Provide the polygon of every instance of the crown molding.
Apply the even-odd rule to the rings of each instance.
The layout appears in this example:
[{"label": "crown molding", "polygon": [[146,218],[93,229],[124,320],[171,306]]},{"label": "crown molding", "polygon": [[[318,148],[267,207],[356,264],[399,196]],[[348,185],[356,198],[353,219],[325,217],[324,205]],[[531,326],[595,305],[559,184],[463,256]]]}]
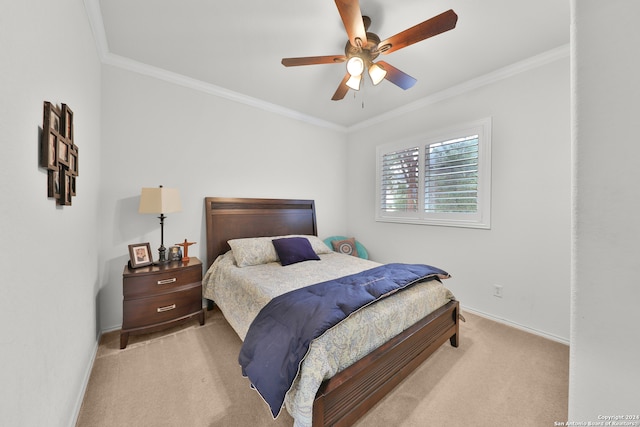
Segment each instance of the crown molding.
[{"label": "crown molding", "polygon": [[276,114],[317,126],[345,133],[359,130],[387,120],[393,119],[425,107],[516,75],[561,59],[569,57],[570,51],[569,43],[527,59],[502,68],[431,95],[391,111],[371,118],[349,127],[340,125],[259,99],[251,97],[208,83],[110,53],[99,3],[99,0],[84,0],[85,8],[102,63],[159,79],[168,82],[264,110]]},{"label": "crown molding", "polygon": [[472,79],[428,96],[419,100],[383,114],[366,120],[355,125],[348,127],[349,132],[360,130],[381,122],[397,118],[430,105],[446,100],[514,76],[519,74],[565,58],[568,58],[570,54],[570,45],[566,44],[535,56]]},{"label": "crown molding", "polygon": [[281,106],[235,92],[224,88],[179,74],[110,53],[100,7],[99,0],[84,0],[85,8],[100,58],[102,63],[155,78],[240,103],[317,126],[345,133],[346,127],[292,110]]},{"label": "crown molding", "polygon": [[109,51],[108,44],[100,7],[99,0],[84,0],[85,9],[94,38],[99,56],[102,62],[104,60]]},{"label": "crown molding", "polygon": [[271,103],[255,98],[208,83],[160,68],[152,66],[117,55],[108,52],[102,59],[103,64],[112,66],[175,84],[198,91],[247,105],[273,113],[317,126],[326,128],[342,132],[346,132],[346,127],[311,116]]}]

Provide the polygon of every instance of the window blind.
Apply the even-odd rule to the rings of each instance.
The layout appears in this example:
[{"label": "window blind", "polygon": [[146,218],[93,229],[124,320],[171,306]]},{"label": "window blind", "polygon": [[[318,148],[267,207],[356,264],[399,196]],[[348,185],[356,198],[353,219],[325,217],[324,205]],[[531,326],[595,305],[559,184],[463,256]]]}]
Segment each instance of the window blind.
[{"label": "window blind", "polygon": [[424,210],[428,213],[476,213],[478,208],[478,159],[479,139],[478,134],[466,137],[430,144],[425,147],[425,163]]},{"label": "window blind", "polygon": [[419,147],[412,147],[410,148],[383,154],[382,159],[381,174],[381,210],[388,212],[417,212],[419,208],[419,186],[420,182],[419,173]]}]

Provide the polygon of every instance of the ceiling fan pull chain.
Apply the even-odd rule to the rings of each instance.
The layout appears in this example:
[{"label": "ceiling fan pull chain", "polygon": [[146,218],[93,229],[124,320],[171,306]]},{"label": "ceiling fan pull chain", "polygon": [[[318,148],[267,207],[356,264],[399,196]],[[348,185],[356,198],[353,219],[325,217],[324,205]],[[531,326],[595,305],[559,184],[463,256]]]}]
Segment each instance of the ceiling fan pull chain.
[{"label": "ceiling fan pull chain", "polygon": [[362,88],[363,90],[361,91],[362,93],[361,109],[364,109],[365,107],[365,94],[366,84],[363,78]]}]

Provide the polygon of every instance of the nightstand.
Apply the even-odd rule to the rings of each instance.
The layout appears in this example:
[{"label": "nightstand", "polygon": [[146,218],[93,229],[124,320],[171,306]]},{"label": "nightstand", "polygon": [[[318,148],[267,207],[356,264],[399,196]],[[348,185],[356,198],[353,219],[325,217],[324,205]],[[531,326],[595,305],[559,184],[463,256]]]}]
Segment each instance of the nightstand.
[{"label": "nightstand", "polygon": [[123,274],[123,322],[120,337],[120,348],[124,349],[127,345],[130,334],[138,334],[158,331],[197,316],[201,326],[205,322],[202,301],[202,264],[198,258],[190,257],[189,261],[185,263],[178,261],[160,265],[155,265],[134,269],[125,266]]}]

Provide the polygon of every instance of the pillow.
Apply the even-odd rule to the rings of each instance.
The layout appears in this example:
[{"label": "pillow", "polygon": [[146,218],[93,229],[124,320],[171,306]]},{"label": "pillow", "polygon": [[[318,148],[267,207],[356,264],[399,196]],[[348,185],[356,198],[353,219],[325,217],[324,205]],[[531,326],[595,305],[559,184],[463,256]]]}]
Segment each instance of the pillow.
[{"label": "pillow", "polygon": [[309,241],[315,253],[319,255],[324,254],[332,253],[332,249],[327,246],[319,237],[312,235],[306,235],[304,236],[294,236],[297,237],[306,237]]},{"label": "pillow", "polygon": [[233,239],[228,241],[232,251],[238,267],[250,266],[279,261],[278,255],[271,240],[276,238],[303,237],[307,239],[316,254],[320,254],[331,253],[332,251],[323,241],[316,236],[312,235],[290,235],[286,236],[279,236]]},{"label": "pillow", "polygon": [[273,237],[261,237],[259,238],[253,238],[233,239],[228,241],[232,251],[238,267],[242,267],[263,264],[277,261],[278,259],[275,249],[271,241]]},{"label": "pillow", "polygon": [[355,239],[354,237],[343,240],[335,240],[331,241],[332,246],[334,251],[344,254],[359,257],[358,251],[356,245]]},{"label": "pillow", "polygon": [[320,260],[319,256],[314,251],[308,239],[304,237],[291,237],[289,238],[283,238],[273,239],[272,242],[280,260],[281,265],[284,266],[310,260]]}]

